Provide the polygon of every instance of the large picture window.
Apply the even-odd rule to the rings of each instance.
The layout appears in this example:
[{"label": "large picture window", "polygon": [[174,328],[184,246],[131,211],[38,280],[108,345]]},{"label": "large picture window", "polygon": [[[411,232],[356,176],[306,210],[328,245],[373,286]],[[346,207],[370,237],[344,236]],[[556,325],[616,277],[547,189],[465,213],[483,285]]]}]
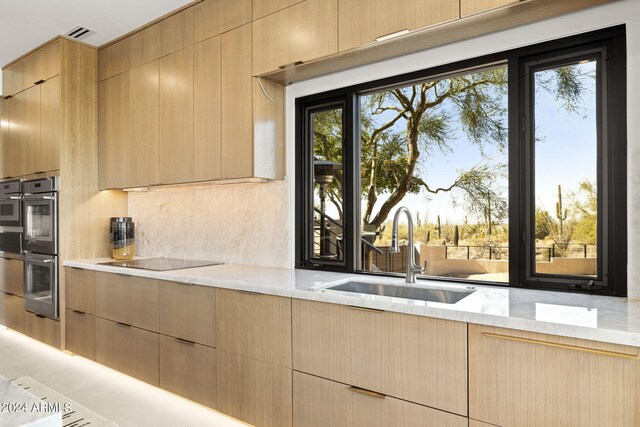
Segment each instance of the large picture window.
[{"label": "large picture window", "polygon": [[[316,268],[372,274],[403,274],[410,251],[426,267],[423,278],[551,289],[626,295],[626,115],[625,33],[622,26],[441,67],[297,99],[296,262],[298,268]],[[407,247],[407,223],[400,223],[401,252],[390,251],[392,217],[400,206],[406,206],[414,217],[414,246]]]}]

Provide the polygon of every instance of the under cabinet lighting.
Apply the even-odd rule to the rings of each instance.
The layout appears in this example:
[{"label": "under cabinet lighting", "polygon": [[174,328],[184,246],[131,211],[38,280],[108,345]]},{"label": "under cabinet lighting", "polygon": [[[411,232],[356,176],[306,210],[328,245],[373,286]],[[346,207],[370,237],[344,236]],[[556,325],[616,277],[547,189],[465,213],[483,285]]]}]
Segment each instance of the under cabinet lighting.
[{"label": "under cabinet lighting", "polygon": [[149,189],[149,187],[136,187],[132,188],[126,188],[122,189],[123,191],[128,192],[147,192]]},{"label": "under cabinet lighting", "polygon": [[410,32],[408,29],[404,29],[399,31],[385,35],[380,36],[376,37],[376,41],[383,41],[395,38],[409,33]]}]

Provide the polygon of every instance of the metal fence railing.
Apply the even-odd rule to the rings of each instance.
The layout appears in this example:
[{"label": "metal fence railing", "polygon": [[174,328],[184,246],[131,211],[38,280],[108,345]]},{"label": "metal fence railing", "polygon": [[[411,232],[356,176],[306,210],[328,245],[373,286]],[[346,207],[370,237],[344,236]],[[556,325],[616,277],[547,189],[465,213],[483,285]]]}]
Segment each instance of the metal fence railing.
[{"label": "metal fence railing", "polygon": [[[445,255],[445,259],[488,260],[509,260],[509,250],[508,246],[489,245],[479,245],[451,246],[447,245]],[[571,244],[565,245],[553,244],[550,246],[538,246],[535,248],[536,254],[536,260],[550,262],[552,258],[597,258],[597,245],[589,244]]]}]

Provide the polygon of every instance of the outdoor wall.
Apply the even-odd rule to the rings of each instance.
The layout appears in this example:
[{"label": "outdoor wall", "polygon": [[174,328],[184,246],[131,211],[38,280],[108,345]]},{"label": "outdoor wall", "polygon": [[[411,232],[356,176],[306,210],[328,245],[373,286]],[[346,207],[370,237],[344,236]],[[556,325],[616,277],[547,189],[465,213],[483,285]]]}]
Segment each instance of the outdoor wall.
[{"label": "outdoor wall", "polygon": [[[634,76],[640,75],[640,0],[620,0],[591,9],[457,43],[355,69],[297,83],[288,87],[286,91],[287,112],[286,119],[288,172],[292,174],[294,170],[295,114],[295,98],[307,95],[440,65],[575,34],[624,23],[627,23],[628,113],[628,163],[629,167],[628,186],[629,267],[628,272],[630,279],[628,284],[629,296],[640,299],[640,282],[633,279],[640,276],[640,165],[640,121],[634,119],[640,115],[640,80]],[[296,214],[293,202],[293,191],[290,191],[291,201],[290,205],[291,219]],[[288,259],[293,260],[293,242],[288,246],[292,252]],[[293,180],[289,175],[289,185],[293,186]]]}]

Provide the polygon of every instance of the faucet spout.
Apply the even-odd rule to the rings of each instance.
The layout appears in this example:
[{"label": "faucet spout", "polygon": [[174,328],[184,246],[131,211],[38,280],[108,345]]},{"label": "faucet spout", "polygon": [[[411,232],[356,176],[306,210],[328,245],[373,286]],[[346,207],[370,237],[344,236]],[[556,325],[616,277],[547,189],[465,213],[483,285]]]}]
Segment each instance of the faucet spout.
[{"label": "faucet spout", "polygon": [[398,234],[399,222],[399,218],[402,213],[406,214],[408,225],[408,249],[406,275],[406,283],[416,283],[416,275],[424,272],[424,269],[415,263],[415,254],[413,236],[413,218],[408,208],[404,207],[399,207],[394,215],[392,231],[392,239],[390,251],[392,253],[396,253],[400,252]]}]

